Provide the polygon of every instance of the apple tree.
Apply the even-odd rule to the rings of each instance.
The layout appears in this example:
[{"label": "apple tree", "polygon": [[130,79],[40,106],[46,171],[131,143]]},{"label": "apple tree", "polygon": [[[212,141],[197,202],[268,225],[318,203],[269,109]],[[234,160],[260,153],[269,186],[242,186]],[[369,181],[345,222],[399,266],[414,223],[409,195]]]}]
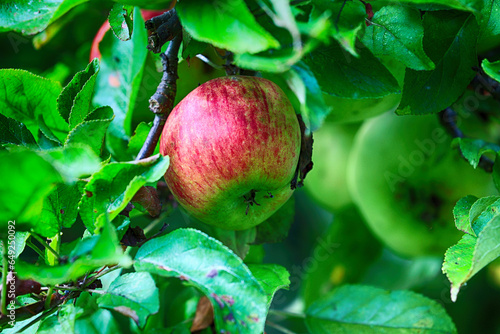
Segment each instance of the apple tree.
[{"label": "apple tree", "polygon": [[1,246],[0,333],[207,333],[500,333],[500,165],[496,160],[500,150],[500,0],[291,0],[104,0],[4,1],[0,3],[0,242]]}]

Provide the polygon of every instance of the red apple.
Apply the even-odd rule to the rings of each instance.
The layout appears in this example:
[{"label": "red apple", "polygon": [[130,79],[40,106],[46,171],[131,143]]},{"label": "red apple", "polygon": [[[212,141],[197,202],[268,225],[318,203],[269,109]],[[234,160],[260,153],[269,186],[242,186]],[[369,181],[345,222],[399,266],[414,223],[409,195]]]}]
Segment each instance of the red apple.
[{"label": "red apple", "polygon": [[211,80],[200,86],[187,95],[172,111],[164,127],[160,143],[160,153],[170,157],[170,165],[165,175],[165,179],[176,200],[193,216],[208,224],[231,230],[241,230],[255,226],[267,219],[285,203],[293,193],[290,184],[298,164],[301,137],[299,125],[294,109],[283,91],[274,83],[266,79],[256,77],[230,76]]}]

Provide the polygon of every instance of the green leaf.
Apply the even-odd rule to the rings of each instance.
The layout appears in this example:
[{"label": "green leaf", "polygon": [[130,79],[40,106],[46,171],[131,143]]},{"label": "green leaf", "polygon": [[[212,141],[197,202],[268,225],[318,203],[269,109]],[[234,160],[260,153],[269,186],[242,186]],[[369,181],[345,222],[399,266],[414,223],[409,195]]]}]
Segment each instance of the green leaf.
[{"label": "green leaf", "polygon": [[[14,327],[9,328],[5,328],[2,330],[2,334],[16,334],[20,333],[25,334],[36,334],[37,329],[40,325],[41,321],[36,322],[32,324],[33,320],[32,318],[29,318],[25,320],[18,320],[16,319],[14,326]],[[29,328],[29,330],[25,330],[22,332],[19,331],[29,324],[31,324]]]},{"label": "green leaf", "polygon": [[473,231],[471,222],[472,220],[470,217],[470,211],[473,205],[478,199],[477,197],[470,195],[461,198],[456,204],[453,210],[454,219],[457,229],[468,234],[475,235],[474,231]]},{"label": "green leaf", "polygon": [[349,1],[347,2],[340,1],[314,0],[313,2],[314,8],[311,14],[312,18],[316,18],[322,16],[327,11],[331,13],[331,21],[334,21],[334,27],[330,30],[331,34],[338,42],[342,47],[354,56],[357,57],[356,42],[357,35],[364,25],[365,21],[366,11],[365,6],[360,2]]},{"label": "green leaf", "polygon": [[130,225],[130,218],[123,215],[118,215],[112,222],[116,229],[117,238],[121,241],[123,237],[127,231]]},{"label": "green leaf", "polygon": [[84,313],[83,309],[75,307],[72,303],[67,303],[60,308],[57,313],[50,316],[46,318],[42,319],[40,326],[36,332],[38,334],[66,333],[75,333],[75,322],[78,315]]},{"label": "green leaf", "polygon": [[[140,151],[146,140],[148,135],[151,128],[151,125],[141,122],[136,128],[133,135],[130,139],[128,146],[127,152],[131,158],[135,158]],[[159,153],[159,146],[158,144],[153,154]]]},{"label": "green leaf", "polygon": [[148,241],[140,248],[136,256],[134,266],[137,271],[147,271],[151,273],[167,277],[178,277],[191,283],[203,292],[210,300],[214,307],[216,328],[218,332],[223,331],[234,333],[259,333],[263,332],[266,315],[267,303],[266,293],[240,258],[219,242],[196,230],[188,229],[179,229],[167,235]]},{"label": "green leaf", "polygon": [[26,240],[30,237],[30,233],[28,232],[16,232],[15,235],[15,257],[18,258],[20,254],[24,251],[26,244]]},{"label": "green leaf", "polygon": [[34,229],[35,232],[44,236],[52,236],[61,231],[62,227],[68,228],[72,226],[76,219],[78,211],[78,204],[82,196],[80,189],[81,186],[76,183],[72,185],[59,184],[44,200],[41,214],[38,222]]},{"label": "green leaf", "polygon": [[478,236],[483,229],[495,216],[499,214],[500,210],[500,196],[490,196],[488,197],[484,197],[476,201],[472,206],[469,215],[470,223],[472,227],[473,231],[473,236]]},{"label": "green leaf", "polygon": [[[42,209],[43,200],[54,188],[57,182],[62,180],[60,174],[51,164],[34,152],[30,151],[21,151],[17,152],[0,152],[0,174],[3,180],[0,184],[0,231],[7,231],[7,221],[16,219],[16,223],[27,223],[39,216]],[[22,231],[23,227],[17,225],[17,231]],[[29,230],[29,226],[25,230]]]},{"label": "green leaf", "polygon": [[87,273],[103,266],[118,264],[122,266],[127,267],[131,265],[131,260],[123,251],[119,243],[114,229],[110,223],[106,221],[100,234],[88,237],[81,240],[70,254],[68,258],[68,263],[52,266],[42,264],[38,265],[32,264],[19,260],[16,263],[16,270],[20,279],[31,279],[39,282],[45,285],[51,285],[60,284],[78,279]]},{"label": "green leaf", "polygon": [[[86,316],[78,318],[75,325],[77,330],[76,333],[97,334],[114,334],[122,332],[122,328],[111,311],[103,309],[97,309],[91,310],[94,312],[89,312],[88,305],[83,304],[82,307],[86,308]],[[79,297],[76,301],[80,301],[83,297]]]},{"label": "green leaf", "polygon": [[203,228],[198,228],[198,229],[221,242],[230,249],[238,256],[243,259],[247,254],[249,250],[251,244],[254,242],[256,234],[256,229],[252,228],[244,230],[236,231],[226,230],[202,224],[205,225]]},{"label": "green leaf", "polygon": [[146,162],[134,163],[127,162],[121,163],[111,163],[106,165],[99,171],[92,176],[85,188],[85,193],[79,205],[81,219],[91,233],[95,233],[97,228],[99,228],[100,220],[107,215],[111,221],[122,211],[131,200],[137,191],[148,182],[154,182],[161,178],[165,173],[169,163],[169,158],[160,156],[156,159],[150,159]]},{"label": "green leaf", "polygon": [[208,45],[207,43],[198,41],[192,38],[192,37],[187,31],[183,30],[183,35],[182,46],[181,50],[183,59],[189,59],[194,57],[198,54],[200,54],[204,52]]},{"label": "green leaf", "polygon": [[475,0],[398,0],[402,3],[423,4],[440,5],[456,9],[470,11],[475,11],[479,5],[479,1]]},{"label": "green leaf", "polygon": [[305,305],[307,306],[334,288],[347,283],[358,283],[360,277],[362,277],[374,260],[380,256],[382,248],[369,229],[355,206],[349,206],[344,209],[337,211],[330,225],[317,239],[313,246],[310,258],[310,268],[304,276],[303,285],[303,294]]},{"label": "green leaf", "polygon": [[187,225],[206,234],[210,237],[216,239],[222,243],[242,259],[244,259],[249,251],[250,245],[254,242],[256,235],[256,229],[255,227],[243,230],[238,230],[238,231],[222,229],[214,226],[208,225],[204,223],[192,216],[177,208],[173,210],[169,216],[169,230],[173,230],[184,227]]},{"label": "green leaf", "polygon": [[20,0],[13,2],[4,2],[0,4],[0,32],[13,30],[26,35],[38,33],[46,28],[50,23],[54,21],[74,7],[89,0],[63,0],[41,1]]},{"label": "green leaf", "polygon": [[39,128],[38,133],[38,144],[41,149],[44,150],[52,149],[57,148],[61,146],[61,144],[59,140],[55,140],[48,138]]},{"label": "green leaf", "polygon": [[484,227],[477,237],[467,234],[466,233],[457,244],[449,248],[446,252],[442,270],[447,276],[451,283],[451,300],[456,301],[458,293],[461,287],[465,283],[480,270],[500,256],[500,216],[496,215]]},{"label": "green leaf", "polygon": [[310,332],[315,334],[344,332],[349,333],[397,333],[413,333],[423,332],[431,334],[446,333],[457,333],[455,326],[443,307],[436,302],[423,296],[410,291],[389,291],[367,286],[347,285],[336,289],[311,305],[306,312],[306,323]]},{"label": "green leaf", "polygon": [[20,122],[13,119],[0,114],[0,145],[3,146],[10,144],[28,147],[29,148],[37,148],[38,146],[32,134],[23,123]]},{"label": "green leaf", "polygon": [[[100,49],[102,56],[99,74],[97,78],[94,98],[93,103],[102,106],[109,106],[113,109],[115,116],[109,128],[108,135],[118,140],[123,140],[127,141],[132,131],[131,127],[132,115],[137,99],[144,73],[144,68],[148,52],[146,47],[147,43],[147,35],[142,17],[138,8],[134,10],[133,32],[131,40],[125,42],[121,41],[112,34],[108,32],[103,38],[100,44]],[[110,152],[114,155],[116,152]]]},{"label": "green leaf", "polygon": [[114,4],[109,14],[108,18],[111,29],[116,37],[122,41],[126,41],[131,39],[133,30],[133,22],[131,18],[133,11],[134,7],[121,4],[117,3],[119,4]]},{"label": "green leaf", "polygon": [[239,67],[252,70],[275,73],[279,73],[287,71],[295,64],[301,60],[304,55],[313,50],[324,40],[323,35],[327,34],[331,29],[327,16],[324,15],[305,25],[308,30],[301,28],[304,25],[299,25],[300,33],[309,35],[310,38],[304,42],[302,46],[294,46],[291,44],[284,43],[286,46],[280,49],[273,49],[255,54],[245,53],[239,54],[235,54],[234,59],[234,63]]},{"label": "green leaf", "polygon": [[264,290],[267,296],[267,310],[270,307],[276,292],[281,289],[288,289],[290,284],[289,276],[291,275],[288,272],[284,267],[274,264],[249,264],[248,267],[253,275],[257,280],[261,286]]},{"label": "green leaf", "polygon": [[79,177],[88,176],[97,171],[100,167],[100,159],[90,150],[88,146],[79,144],[81,145],[73,145],[40,152],[40,154],[45,160],[49,161],[52,165],[60,174],[65,182],[70,184],[75,182]]},{"label": "green leaf", "polygon": [[[70,146],[72,147],[60,148],[41,152],[23,151],[7,153],[0,157],[0,171],[5,178],[0,187],[1,192],[0,215],[5,223],[9,220],[15,219],[21,225],[17,231],[34,229],[38,233],[46,237],[51,237],[60,230],[61,224],[71,224],[74,220],[71,215],[67,221],[63,218],[64,214],[60,212],[66,205],[73,206],[69,211],[76,210],[77,201],[73,198],[69,197],[62,202],[56,201],[57,195],[53,191],[60,182],[64,181],[70,184],[75,182],[79,177],[89,175],[100,168],[100,160],[85,146]],[[48,213],[54,210],[59,210],[58,214],[54,212],[60,219],[53,220],[54,216]],[[77,195],[73,191],[73,197]]]},{"label": "green leaf", "polygon": [[215,45],[214,46],[238,53],[255,53],[280,46],[278,41],[258,24],[247,7],[243,0],[193,0],[180,2],[175,6],[184,29],[197,40]]},{"label": "green leaf", "polygon": [[481,37],[488,37],[498,35],[500,34],[500,1],[496,0],[482,0],[482,5],[477,9],[480,9],[480,15],[478,15],[478,19],[481,30]]},{"label": "green leaf", "polygon": [[[359,282],[363,284],[375,286],[386,289],[395,290],[417,290],[424,289],[437,280],[442,278],[442,273],[441,269],[442,263],[442,257],[434,256],[420,256],[413,258],[403,258],[398,256],[386,249],[383,249],[380,257],[366,267],[368,267],[363,277]],[[341,271],[331,273],[335,276],[340,276]],[[391,277],[390,281],[386,277]]]},{"label": "green leaf", "polygon": [[114,117],[113,110],[109,107],[105,106],[96,109],[82,122],[73,128],[66,138],[65,146],[77,144],[85,144],[89,146],[95,154],[100,155],[102,150],[107,130]]},{"label": "green leaf", "polygon": [[148,316],[158,312],[160,303],[158,290],[152,277],[148,272],[135,272],[122,275],[115,279],[111,284],[104,295],[100,296],[97,301],[99,307],[114,310],[124,315],[133,319],[137,324],[141,328],[145,326]]},{"label": "green leaf", "polygon": [[245,69],[268,72],[277,73],[284,72],[290,69],[291,66],[301,59],[301,54],[292,48],[283,48],[285,49],[274,50],[256,54],[244,53],[235,55],[234,60],[235,64],[240,67]]},{"label": "green leaf", "polygon": [[65,137],[68,131],[68,127],[57,111],[56,103],[57,97],[61,93],[61,88],[59,83],[42,78],[24,70],[6,69],[0,69],[0,110],[3,115],[14,119],[26,125],[29,130],[33,133],[37,133],[39,126],[39,117],[43,122],[55,135],[60,142]]},{"label": "green leaf", "polygon": [[493,166],[493,179],[496,189],[500,191],[500,155],[498,152],[495,158],[495,162]]},{"label": "green leaf", "polygon": [[69,125],[70,130],[74,129],[79,124],[88,116],[91,110],[91,102],[97,75],[99,71],[99,61],[95,59],[89,63],[85,70],[78,72],[63,90],[57,100],[57,104],[58,110],[61,115]]},{"label": "green leaf", "polygon": [[500,61],[491,62],[487,59],[483,59],[481,66],[485,73],[492,78],[497,81],[500,82]]},{"label": "green leaf", "polygon": [[275,243],[284,241],[287,236],[294,219],[295,213],[295,198],[293,195],[282,207],[264,222],[256,226],[256,237],[252,244]]},{"label": "green leaf", "polygon": [[366,48],[359,48],[359,58],[356,58],[342,49],[336,42],[330,45],[321,47],[307,55],[304,60],[314,74],[323,92],[336,96],[356,99],[361,98],[371,98],[382,97],[390,94],[399,92],[399,86],[396,80],[385,66]]},{"label": "green leaf", "polygon": [[[149,100],[156,91],[158,84],[161,80],[163,74],[158,57],[151,52],[148,52],[143,69],[143,73],[137,84],[138,86],[138,92],[131,110],[127,115],[125,120],[125,124],[129,124],[130,132],[128,136],[132,135],[133,126],[135,126],[141,122],[151,122],[154,117],[149,107]],[[194,80],[190,75],[184,77],[184,79],[189,81]],[[178,80],[177,82],[177,90],[181,86]]]},{"label": "green leaf", "polygon": [[259,5],[266,13],[272,20],[275,26],[281,28],[286,29],[290,36],[294,48],[300,48],[301,42],[301,37],[298,25],[293,14],[292,8],[289,0],[269,0],[272,5],[272,9],[268,7],[266,3],[261,0],[257,0]]},{"label": "green leaf", "polygon": [[61,141],[52,131],[50,127],[46,124],[44,119],[42,115],[39,115],[38,118],[39,133],[39,137],[44,136],[42,137],[46,139],[52,144],[46,147],[45,146],[40,144],[40,147],[46,149],[50,147],[57,147],[61,146]]},{"label": "green leaf", "polygon": [[435,12],[427,12],[424,16],[424,51],[435,64],[435,69],[431,71],[418,71],[407,69],[404,82],[402,99],[397,113],[401,115],[406,114],[418,115],[435,113],[439,112],[449,106],[458,99],[476,73],[472,68],[477,64],[476,51],[476,44],[478,32],[478,25],[473,15],[457,12],[439,11]]},{"label": "green leaf", "polygon": [[372,20],[372,24],[366,28],[365,33],[362,39],[363,44],[368,47],[375,56],[392,56],[402,62],[409,68],[416,70],[431,70],[435,67],[433,62],[425,53],[423,49],[423,40],[424,32],[419,11],[413,8],[393,5],[387,5],[376,12]]},{"label": "green leaf", "polygon": [[463,156],[467,159],[474,168],[477,168],[481,157],[486,153],[493,153],[496,155],[500,150],[500,146],[495,144],[486,142],[480,139],[466,138],[456,138],[455,141],[459,146]]},{"label": "green leaf", "polygon": [[300,62],[293,66],[291,70],[283,74],[289,87],[295,94],[300,104],[300,112],[306,126],[309,131],[315,131],[320,127],[327,114],[330,112],[330,108],[326,106],[323,97],[322,92],[314,75],[306,64],[302,62]]}]

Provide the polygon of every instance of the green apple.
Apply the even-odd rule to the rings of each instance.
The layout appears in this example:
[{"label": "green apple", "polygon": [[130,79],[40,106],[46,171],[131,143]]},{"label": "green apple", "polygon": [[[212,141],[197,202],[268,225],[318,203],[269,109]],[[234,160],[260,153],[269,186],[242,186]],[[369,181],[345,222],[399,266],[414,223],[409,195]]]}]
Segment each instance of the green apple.
[{"label": "green apple", "polygon": [[436,115],[422,116],[397,116],[392,113],[387,113],[364,123],[356,136],[352,152],[349,158],[348,177],[348,186],[354,201],[360,209],[367,223],[377,237],[393,250],[403,256],[412,256],[436,254],[443,255],[446,249],[458,241],[463,233],[454,228],[453,207],[459,199],[466,195],[485,196],[496,193],[491,176],[482,170],[475,170],[460,155],[457,151],[450,148],[451,139],[439,123]]},{"label": "green apple", "polygon": [[333,212],[353,202],[348,190],[346,177],[348,157],[351,150],[356,132],[359,127],[359,123],[351,124],[339,124],[326,122],[318,131],[314,132],[314,139],[312,160],[314,164],[314,168],[309,172],[304,183],[304,187],[310,196],[324,208]]},{"label": "green apple", "polygon": [[297,168],[301,142],[300,127],[292,105],[282,90],[272,82],[264,78],[240,76],[229,76],[211,80],[192,91],[177,105],[169,116],[163,130],[160,142],[160,153],[170,157],[170,165],[165,175],[165,179],[176,200],[192,215],[207,224],[230,230],[242,230],[258,225],[272,215],[289,199],[293,192],[290,185]]}]

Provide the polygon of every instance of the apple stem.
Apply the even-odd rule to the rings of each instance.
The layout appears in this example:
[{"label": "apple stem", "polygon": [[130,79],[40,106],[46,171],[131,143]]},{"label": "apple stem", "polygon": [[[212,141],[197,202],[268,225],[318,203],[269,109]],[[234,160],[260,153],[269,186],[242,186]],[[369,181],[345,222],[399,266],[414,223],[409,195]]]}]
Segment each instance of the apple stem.
[{"label": "apple stem", "polygon": [[156,147],[164,125],[168,116],[172,110],[174,106],[176,92],[176,88],[178,56],[179,49],[182,41],[182,34],[178,33],[170,43],[165,53],[161,55],[163,67],[163,76],[157,90],[150,100],[150,109],[155,115],[152,128],[151,128],[147,138],[135,160],[140,160],[148,157],[152,155]]},{"label": "apple stem", "polygon": [[226,61],[224,65],[222,65],[222,67],[225,71],[227,76],[236,75],[251,76],[255,76],[257,72],[253,70],[244,69],[239,67],[234,64],[234,54],[230,51],[225,51],[224,55],[219,54],[220,57]]}]

